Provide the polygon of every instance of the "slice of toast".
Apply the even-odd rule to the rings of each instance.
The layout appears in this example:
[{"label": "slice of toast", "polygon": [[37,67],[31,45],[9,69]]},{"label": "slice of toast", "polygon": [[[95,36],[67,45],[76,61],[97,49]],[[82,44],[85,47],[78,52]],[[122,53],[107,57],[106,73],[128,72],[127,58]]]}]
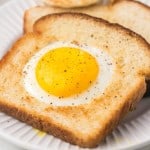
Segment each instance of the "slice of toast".
[{"label": "slice of toast", "polygon": [[37,20],[43,16],[54,13],[67,12],[76,12],[85,13],[89,15],[105,19],[113,23],[117,23],[124,26],[124,27],[128,28],[141,35],[150,43],[150,20],[150,8],[147,6],[139,2],[135,1],[125,0],[121,0],[112,5],[108,6],[95,5],[90,7],[85,8],[69,9],[62,9],[45,6],[46,7],[35,7],[31,8],[25,12],[24,21],[24,31],[27,32],[31,32],[33,29],[33,25],[35,22]]},{"label": "slice of toast", "polygon": [[[37,21],[34,27],[34,32],[24,35],[21,39],[16,42],[12,48],[0,62],[0,110],[34,127],[44,131],[73,144],[76,144],[82,147],[94,147],[98,145],[100,141],[102,141],[108,133],[112,131],[127,112],[134,107],[141,98],[145,92],[146,88],[145,80],[150,78],[150,46],[143,38],[131,31],[126,29],[121,26],[109,23],[101,19],[88,16],[89,15],[70,13],[58,14],[49,15]],[[30,59],[35,54],[47,45],[57,41],[69,41],[78,45],[83,44],[100,49],[108,53],[111,58],[112,58],[115,69],[111,81],[103,93],[97,98],[87,103],[75,106],[54,106],[40,101],[31,95],[25,90],[23,82],[23,68]]]},{"label": "slice of toast", "polygon": [[43,2],[50,6],[60,7],[65,8],[70,8],[79,7],[83,7],[87,6],[100,2],[100,0],[85,0],[87,1],[83,0],[42,0]]}]

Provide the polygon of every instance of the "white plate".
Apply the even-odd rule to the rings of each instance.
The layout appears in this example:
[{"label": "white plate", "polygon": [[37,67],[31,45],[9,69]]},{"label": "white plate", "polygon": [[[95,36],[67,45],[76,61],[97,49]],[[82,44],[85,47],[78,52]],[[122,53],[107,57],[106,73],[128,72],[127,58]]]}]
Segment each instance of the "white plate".
[{"label": "white plate", "polygon": [[[129,114],[114,132],[105,138],[107,139],[96,148],[93,150],[107,149],[107,150],[130,149],[135,149],[150,144],[150,109],[149,111],[150,105],[150,98],[144,98],[140,103],[135,111]],[[69,144],[51,136],[41,132],[11,117],[4,114],[5,113],[0,113],[0,136],[13,143],[23,148],[29,149],[42,150],[50,149],[55,150],[81,150],[81,148]],[[0,57],[2,57],[7,51],[15,40],[22,35],[23,31],[22,29],[23,25],[23,15],[25,10],[33,6],[37,5],[34,0],[13,0],[4,5],[0,9]]]}]

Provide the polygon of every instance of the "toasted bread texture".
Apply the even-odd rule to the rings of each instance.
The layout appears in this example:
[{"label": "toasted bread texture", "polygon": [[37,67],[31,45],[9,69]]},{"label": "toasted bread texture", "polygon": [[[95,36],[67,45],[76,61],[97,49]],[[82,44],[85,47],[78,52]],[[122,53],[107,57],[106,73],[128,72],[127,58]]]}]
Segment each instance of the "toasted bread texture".
[{"label": "toasted bread texture", "polygon": [[[37,20],[43,16],[54,13],[69,12],[78,12],[83,13],[100,18],[106,19],[107,20],[112,23],[117,23],[127,28],[132,30],[137,33],[141,35],[150,43],[150,20],[150,8],[147,6],[139,2],[127,0],[122,0],[117,2],[112,5],[108,6],[95,5],[87,8],[67,9],[62,9],[50,7],[35,7],[31,8],[25,12],[24,21],[24,28],[25,32],[31,32],[33,29],[33,25],[35,22]],[[139,11],[140,9],[140,13]]]},{"label": "toasted bread texture", "polygon": [[[134,107],[141,98],[145,92],[146,88],[145,80],[150,78],[150,46],[142,37],[118,25],[111,24],[101,19],[88,16],[89,15],[70,13],[64,13],[58,14],[49,15],[38,20],[34,26],[34,33],[28,33],[15,43],[12,48],[0,62],[0,110],[20,120],[25,122],[34,127],[44,131],[73,144],[76,144],[82,147],[94,147],[98,145],[100,141],[102,141],[108,133],[112,131],[127,112]],[[110,83],[102,95],[88,103],[76,106],[54,106],[41,102],[30,95],[25,89],[22,81],[23,79],[23,68],[33,55],[48,44],[55,42],[56,41],[70,41],[79,45],[84,43],[90,46],[101,49],[107,52],[114,61],[115,70]]]},{"label": "toasted bread texture", "polygon": [[[127,28],[128,28],[141,35],[150,43],[150,27],[149,29],[150,24],[149,19],[150,21],[150,8],[147,6],[143,4],[136,1],[127,0],[123,0],[119,1],[120,0],[116,0],[114,1],[110,1],[115,3],[113,5],[105,6],[101,6],[100,4],[93,6],[87,7],[87,8],[65,9],[50,7],[47,6],[43,7],[34,7],[30,9],[25,12],[24,21],[24,31],[27,32],[32,32],[33,28],[33,24],[40,18],[48,14],[59,13],[68,11],[71,12],[79,12],[102,18],[107,20],[113,23],[118,23],[122,25]],[[146,96],[149,96],[150,94],[150,82],[147,82],[147,89]],[[128,12],[126,11],[127,9],[128,11]],[[140,14],[139,12],[140,9]]]},{"label": "toasted bread texture", "polygon": [[98,2],[100,2],[100,0],[44,0],[42,1],[48,5],[58,7],[66,8],[81,7],[88,6],[94,4]]}]

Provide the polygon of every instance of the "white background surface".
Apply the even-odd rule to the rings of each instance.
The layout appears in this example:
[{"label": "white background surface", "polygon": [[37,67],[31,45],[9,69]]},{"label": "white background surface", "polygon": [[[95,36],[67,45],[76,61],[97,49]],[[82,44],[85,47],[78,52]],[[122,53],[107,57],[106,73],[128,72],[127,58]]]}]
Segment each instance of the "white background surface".
[{"label": "white background surface", "polygon": [[[0,138],[0,150],[24,150],[20,148],[12,144],[11,144],[4,140]],[[0,6],[5,3],[9,1],[7,0],[0,0]],[[150,146],[146,146],[148,147],[142,148],[142,150],[150,150]],[[13,11],[13,10],[12,9],[12,11]],[[2,39],[1,38],[1,40],[2,40]]]}]

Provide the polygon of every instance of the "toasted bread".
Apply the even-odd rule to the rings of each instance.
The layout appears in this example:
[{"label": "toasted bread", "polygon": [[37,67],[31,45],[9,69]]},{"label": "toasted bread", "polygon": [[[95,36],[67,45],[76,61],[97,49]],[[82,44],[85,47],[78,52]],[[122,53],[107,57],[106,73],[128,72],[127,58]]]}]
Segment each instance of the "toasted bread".
[{"label": "toasted bread", "polygon": [[[149,35],[150,30],[149,25],[150,27],[150,21],[149,23],[150,17],[150,8],[147,6],[141,3],[136,1],[122,0],[123,1],[119,1],[112,5],[108,6],[95,5],[87,8],[69,9],[62,9],[50,7],[44,6],[46,7],[35,7],[31,8],[25,12],[24,21],[24,28],[25,32],[31,32],[33,29],[33,25],[35,22],[37,20],[43,16],[54,13],[67,12],[78,12],[83,13],[100,18],[102,18],[108,20],[108,21],[113,23],[117,23],[127,28],[128,28],[141,35],[150,43],[150,33]],[[140,14],[139,12],[140,9]]]},{"label": "toasted bread", "polygon": [[[105,10],[105,7],[103,7],[100,5],[93,5],[95,6],[81,8],[67,9],[59,8],[55,7],[43,6],[38,6],[31,8],[27,10],[26,11],[24,15],[24,31],[25,33],[32,32],[33,30],[33,24],[40,18],[49,14],[57,13],[68,12],[77,12],[84,13],[92,15],[96,17],[98,17],[100,12],[98,11],[99,9],[100,8]],[[103,10],[102,13],[101,15],[103,15]]]},{"label": "toasted bread", "polygon": [[75,0],[44,0],[42,1],[48,5],[58,7],[66,8],[81,7],[88,6],[94,4],[98,2],[100,2],[100,0],[77,0],[79,1]]},{"label": "toasted bread", "polygon": [[[94,147],[98,145],[100,141],[102,141],[108,133],[112,131],[127,112],[134,107],[141,98],[145,92],[146,88],[145,80],[150,78],[150,45],[141,37],[133,32],[118,25],[111,24],[101,19],[88,16],[89,15],[71,13],[57,14],[49,15],[38,20],[34,26],[34,33],[28,33],[15,43],[11,50],[7,53],[0,63],[0,110],[34,127],[44,131],[73,144],[76,144],[82,147]],[[114,61],[115,69],[112,80],[102,95],[88,103],[76,106],[55,106],[42,102],[35,98],[26,91],[23,84],[23,68],[33,55],[48,44],[57,41],[71,41],[78,44],[84,44],[101,49],[109,54]]]}]

